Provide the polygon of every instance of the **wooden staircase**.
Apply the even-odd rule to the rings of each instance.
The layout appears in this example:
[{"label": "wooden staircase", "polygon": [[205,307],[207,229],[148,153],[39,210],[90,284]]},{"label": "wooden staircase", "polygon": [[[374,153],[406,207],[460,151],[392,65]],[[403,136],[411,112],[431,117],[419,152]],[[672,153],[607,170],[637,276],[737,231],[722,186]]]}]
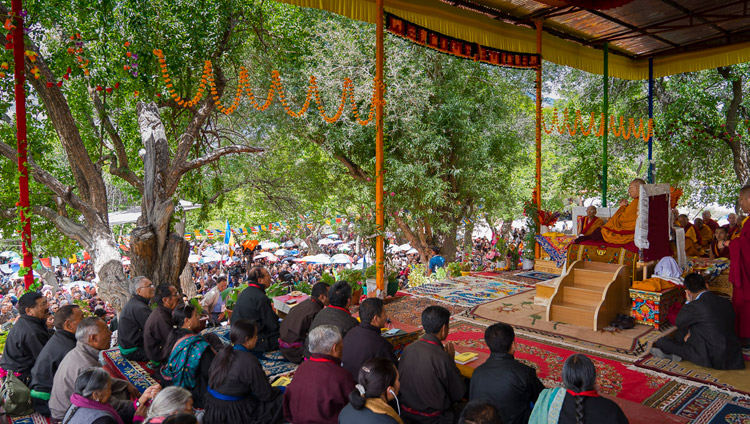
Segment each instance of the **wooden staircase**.
[{"label": "wooden staircase", "polygon": [[629,290],[632,278],[629,269],[625,266],[588,261],[576,261],[569,268],[567,274],[562,277],[560,282],[550,300],[547,310],[547,321],[561,322],[589,328],[597,331],[608,325],[614,319],[617,314],[629,314],[630,307]]}]

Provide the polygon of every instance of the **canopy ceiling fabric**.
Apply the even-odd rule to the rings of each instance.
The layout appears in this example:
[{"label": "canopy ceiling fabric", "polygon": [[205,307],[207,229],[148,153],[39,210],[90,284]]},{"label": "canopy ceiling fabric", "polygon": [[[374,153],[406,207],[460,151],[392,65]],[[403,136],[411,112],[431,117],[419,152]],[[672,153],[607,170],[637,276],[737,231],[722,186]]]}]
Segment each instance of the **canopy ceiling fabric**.
[{"label": "canopy ceiling fabric", "polygon": [[[726,66],[750,61],[750,0],[608,0],[597,2],[610,8],[583,9],[575,5],[592,3],[582,0],[384,0],[386,12],[448,36],[502,50],[524,53],[536,53],[536,33],[533,27],[533,19],[542,19],[544,28],[542,54],[545,60],[596,74],[603,74],[602,44],[609,41],[609,74],[613,77],[632,80],[648,79],[648,57],[654,57],[654,77],[659,77]],[[288,4],[325,10],[353,19],[374,23],[376,18],[375,0],[277,0]]]}]

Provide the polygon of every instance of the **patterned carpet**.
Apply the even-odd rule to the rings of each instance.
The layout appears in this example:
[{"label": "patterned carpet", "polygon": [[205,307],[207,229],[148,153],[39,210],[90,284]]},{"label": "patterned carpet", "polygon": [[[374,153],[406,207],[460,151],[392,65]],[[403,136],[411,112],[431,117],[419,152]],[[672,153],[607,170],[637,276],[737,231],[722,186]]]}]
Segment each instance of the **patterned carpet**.
[{"label": "patterned carpet", "polygon": [[720,389],[726,389],[750,395],[750,363],[746,362],[744,370],[717,370],[699,366],[688,361],[674,362],[669,359],[662,359],[648,355],[633,364],[639,368],[656,371],[684,378],[699,383],[718,387]]},{"label": "patterned carpet", "polygon": [[[669,381],[669,377],[659,377],[629,369],[624,363],[588,354],[597,367],[597,387],[603,393],[639,403],[650,397],[661,387]],[[577,351],[552,346],[516,336],[517,350],[515,356],[518,360],[536,369],[539,377],[545,384],[558,386],[562,384],[562,367],[565,359]],[[461,347],[489,352],[483,340],[484,327],[468,322],[456,321],[451,324],[451,330],[448,339],[456,344],[457,350],[461,352]]]},{"label": "patterned carpet", "polygon": [[412,296],[408,296],[389,301],[385,306],[388,317],[395,321],[421,328],[421,314],[423,310],[429,306],[435,305],[444,307],[450,311],[452,316],[463,315],[467,314],[469,308],[452,305],[426,298]]},{"label": "patterned carpet", "polygon": [[410,288],[404,291],[414,296],[433,299],[444,303],[467,307],[471,307],[527,291],[532,290],[534,286],[530,284],[499,280],[476,275],[456,277],[421,286]]},{"label": "patterned carpet", "polygon": [[643,402],[644,405],[689,419],[694,424],[745,424],[750,422],[750,399],[740,396],[732,395],[712,389],[708,386],[690,385],[682,384],[676,381],[672,381],[663,386]]}]

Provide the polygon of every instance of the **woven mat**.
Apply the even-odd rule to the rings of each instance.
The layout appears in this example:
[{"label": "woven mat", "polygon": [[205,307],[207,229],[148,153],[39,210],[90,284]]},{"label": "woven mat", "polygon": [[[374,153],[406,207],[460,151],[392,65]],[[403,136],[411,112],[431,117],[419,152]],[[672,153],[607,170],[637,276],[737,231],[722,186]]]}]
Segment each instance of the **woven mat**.
[{"label": "woven mat", "polygon": [[25,416],[13,417],[4,416],[5,419],[1,422],[12,424],[49,424],[50,420],[37,413],[33,413],[35,414]]},{"label": "woven mat", "polygon": [[503,281],[476,275],[456,277],[407,289],[406,292],[416,297],[430,298],[444,303],[466,307],[471,307],[526,291],[532,290],[534,286],[530,284],[508,281]]},{"label": "woven mat", "polygon": [[720,389],[728,389],[732,391],[750,395],[750,362],[745,362],[745,369],[739,370],[717,370],[696,365],[690,362],[685,360],[678,362],[674,362],[669,359],[662,359],[648,355],[633,364],[636,367],[656,371],[679,377],[702,384],[714,386]]},{"label": "woven mat", "polygon": [[449,310],[452,316],[466,315],[470,308],[463,307],[455,305],[448,304],[427,298],[412,296],[408,296],[395,299],[395,300],[386,304],[385,307],[388,317],[393,320],[416,327],[421,328],[421,314],[423,310],[429,306],[441,306]]}]

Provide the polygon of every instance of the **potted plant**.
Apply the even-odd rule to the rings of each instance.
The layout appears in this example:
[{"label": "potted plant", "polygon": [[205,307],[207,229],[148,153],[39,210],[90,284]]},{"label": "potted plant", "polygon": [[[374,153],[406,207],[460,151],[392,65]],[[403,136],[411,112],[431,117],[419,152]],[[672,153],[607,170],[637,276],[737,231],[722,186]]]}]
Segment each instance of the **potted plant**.
[{"label": "potted plant", "polygon": [[448,270],[451,277],[457,277],[462,275],[462,268],[461,263],[456,262],[452,262],[447,265]]},{"label": "potted plant", "polygon": [[377,290],[376,272],[376,268],[375,264],[371,264],[373,265],[368,266],[364,272],[363,277],[365,281],[368,295],[371,293],[375,293]]},{"label": "potted plant", "polygon": [[398,271],[392,271],[388,273],[387,295],[391,296],[395,295],[399,288]]},{"label": "potted plant", "polygon": [[512,244],[508,252],[508,259],[509,263],[508,266],[510,270],[516,270],[517,268],[520,255],[518,247]]},{"label": "potted plant", "polygon": [[353,305],[357,305],[360,303],[360,299],[363,293],[363,287],[361,283],[357,281],[348,281],[348,282],[352,288],[352,293],[351,304]]},{"label": "potted plant", "polygon": [[294,290],[309,295],[311,295],[312,287],[309,283],[304,281],[299,281],[301,282],[297,282],[294,286]]},{"label": "potted plant", "polygon": [[352,305],[358,305],[363,292],[363,288],[362,284],[363,280],[363,273],[360,271],[352,269],[345,269],[339,272],[338,277],[339,281],[345,281],[349,283],[352,288]]},{"label": "potted plant", "polygon": [[534,233],[530,229],[527,233],[524,239],[524,244],[523,255],[522,259],[523,265],[522,266],[524,270],[529,270],[533,269],[534,265],[535,257],[535,237]]}]

